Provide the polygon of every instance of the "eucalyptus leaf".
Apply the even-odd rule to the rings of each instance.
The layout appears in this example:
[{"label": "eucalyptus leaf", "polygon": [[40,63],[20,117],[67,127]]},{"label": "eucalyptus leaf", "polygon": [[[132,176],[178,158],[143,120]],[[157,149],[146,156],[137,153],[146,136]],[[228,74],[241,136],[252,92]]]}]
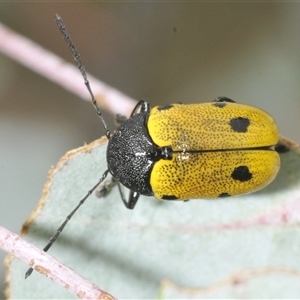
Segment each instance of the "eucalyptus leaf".
[{"label": "eucalyptus leaf", "polygon": [[[100,198],[93,194],[73,217],[49,252],[54,257],[115,297],[124,299],[233,298],[300,298],[300,231],[298,226],[300,219],[300,147],[283,138],[281,161],[281,169],[276,179],[269,186],[258,192],[244,196],[217,200],[161,201],[151,197],[141,197],[134,210],[125,209],[116,186],[105,197]],[[68,152],[50,172],[40,203],[26,223],[23,231],[25,239],[42,249],[59,226],[90,188],[95,185],[106,168],[106,141],[102,139],[81,148]],[[13,258],[10,263],[8,294],[11,299],[72,299],[76,297],[36,271],[25,281],[24,275],[29,266]]]}]

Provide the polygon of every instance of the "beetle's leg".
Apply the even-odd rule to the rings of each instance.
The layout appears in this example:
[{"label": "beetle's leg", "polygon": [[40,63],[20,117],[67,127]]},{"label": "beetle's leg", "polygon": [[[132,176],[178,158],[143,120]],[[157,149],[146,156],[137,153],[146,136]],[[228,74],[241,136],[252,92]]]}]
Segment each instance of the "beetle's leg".
[{"label": "beetle's leg", "polygon": [[140,112],[148,112],[150,111],[150,107],[149,102],[143,99],[139,101],[133,110],[131,114],[132,117],[134,115],[139,112],[137,111],[140,110]]},{"label": "beetle's leg", "polygon": [[127,201],[128,206],[125,206],[129,209],[134,209],[135,206],[140,196],[140,193],[135,192],[131,190],[129,196],[128,203]]},{"label": "beetle's leg", "polygon": [[128,118],[125,116],[120,114],[116,114],[115,117],[115,119],[114,120],[116,125],[119,126],[125,122]]},{"label": "beetle's leg", "polygon": [[216,97],[218,98],[214,99],[214,102],[228,102],[235,103],[237,102],[229,98],[224,96],[219,96],[221,97]]},{"label": "beetle's leg", "polygon": [[109,193],[111,189],[117,182],[115,178],[113,177],[111,177],[99,185],[95,192],[95,195],[100,198],[104,197]]},{"label": "beetle's leg", "polygon": [[[131,116],[136,115],[134,114],[138,113],[138,109],[141,112],[148,112],[150,111],[150,107],[149,103],[145,100],[144,101],[143,99],[139,101],[133,110],[131,114]],[[118,113],[115,117],[115,122],[117,126],[119,126],[125,122],[128,118],[126,116],[119,114]]]},{"label": "beetle's leg", "polygon": [[123,187],[120,182],[118,182],[118,186],[121,197],[123,202],[126,207],[126,208],[130,209],[134,209],[135,206],[139,198],[140,194],[140,193],[135,192],[131,190],[130,191],[129,197],[127,201],[125,197]]}]

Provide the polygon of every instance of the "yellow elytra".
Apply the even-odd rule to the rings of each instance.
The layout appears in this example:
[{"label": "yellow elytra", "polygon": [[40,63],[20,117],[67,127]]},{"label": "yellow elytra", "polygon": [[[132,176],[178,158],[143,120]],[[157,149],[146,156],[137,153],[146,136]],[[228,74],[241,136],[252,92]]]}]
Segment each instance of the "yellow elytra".
[{"label": "yellow elytra", "polygon": [[228,102],[214,102],[188,105],[176,104],[155,107],[151,109],[147,124],[149,135],[154,143],[160,147],[171,147],[173,155],[171,160],[160,160],[155,163],[151,172],[150,183],[155,197],[159,199],[173,199],[181,200],[201,198],[209,199],[243,194],[255,191],[264,187],[274,179],[280,167],[280,159],[278,153],[274,150],[274,146],[279,140],[278,128],[274,120],[269,114],[258,108],[242,104]]}]

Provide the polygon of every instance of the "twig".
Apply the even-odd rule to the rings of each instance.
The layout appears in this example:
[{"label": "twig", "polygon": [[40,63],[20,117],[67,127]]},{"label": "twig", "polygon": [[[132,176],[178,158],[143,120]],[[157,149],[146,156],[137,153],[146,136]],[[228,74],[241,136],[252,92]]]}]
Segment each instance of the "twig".
[{"label": "twig", "polygon": [[34,266],[35,270],[41,273],[66,289],[71,293],[82,299],[105,299],[110,300],[117,299],[102,290],[97,286],[75,272],[71,269],[68,268],[55,259],[50,255],[22,239],[21,237],[1,226],[0,227],[0,248],[26,263]]},{"label": "twig", "polygon": [[[45,77],[84,99],[85,100],[91,101],[90,96],[85,86],[80,73],[76,66],[68,63],[59,57],[30,40],[17,33],[0,23],[0,52],[17,61],[23,65]],[[104,108],[114,114],[120,114],[129,116],[136,103],[137,102],[119,91],[100,81],[88,73],[88,78],[98,103],[100,107]],[[62,47],[66,47],[58,31],[57,39],[62,42]],[[52,26],[56,26],[54,22]]]}]

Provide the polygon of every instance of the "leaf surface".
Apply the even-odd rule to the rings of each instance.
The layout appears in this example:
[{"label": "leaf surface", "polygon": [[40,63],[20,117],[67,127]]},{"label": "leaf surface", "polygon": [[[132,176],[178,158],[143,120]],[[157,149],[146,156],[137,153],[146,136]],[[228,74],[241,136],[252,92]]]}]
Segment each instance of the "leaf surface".
[{"label": "leaf surface", "polygon": [[[244,196],[217,200],[192,200],[188,202],[160,201],[150,197],[141,197],[134,210],[125,209],[116,186],[106,196],[99,199],[94,193],[73,217],[57,241],[48,252],[60,261],[117,298],[129,299],[224,298],[294,298],[300,296],[300,232],[299,228],[300,214],[300,163],[299,146],[283,139],[283,144],[290,150],[281,154],[281,169],[275,181],[266,188],[258,192]],[[49,177],[44,189],[42,198],[36,210],[27,221],[23,230],[26,239],[42,249],[67,215],[91,187],[95,185],[106,168],[106,141],[102,139],[78,149],[68,152],[49,173]],[[75,297],[61,287],[35,271],[26,281],[23,276],[29,266],[13,258],[10,263],[8,294],[13,299],[27,298],[32,299],[71,299]]]}]

